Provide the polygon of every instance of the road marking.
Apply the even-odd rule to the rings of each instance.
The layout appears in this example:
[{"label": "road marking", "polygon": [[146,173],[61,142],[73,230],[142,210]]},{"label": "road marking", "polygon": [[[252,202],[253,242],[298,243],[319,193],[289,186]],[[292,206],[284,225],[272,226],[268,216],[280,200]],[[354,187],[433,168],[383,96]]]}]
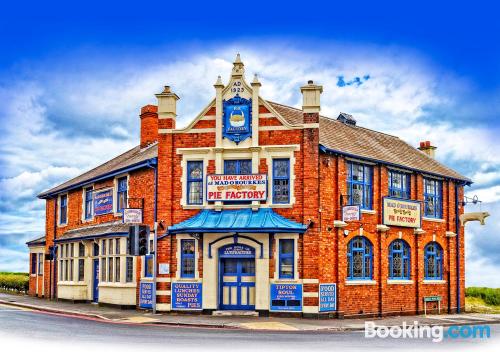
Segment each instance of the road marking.
[{"label": "road marking", "polygon": [[248,329],[261,330],[273,330],[292,331],[299,330],[299,329],[291,325],[286,324],[279,322],[253,322],[251,323],[246,323],[238,324],[241,326]]}]

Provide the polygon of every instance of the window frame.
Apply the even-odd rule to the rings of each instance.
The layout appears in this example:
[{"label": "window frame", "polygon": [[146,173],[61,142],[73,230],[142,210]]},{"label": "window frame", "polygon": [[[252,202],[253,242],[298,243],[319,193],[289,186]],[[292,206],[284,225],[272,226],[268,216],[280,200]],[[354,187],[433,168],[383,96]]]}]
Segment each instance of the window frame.
[{"label": "window frame", "polygon": [[[295,240],[288,238],[280,238],[278,241],[278,275],[279,279],[295,279]],[[282,273],[282,265],[284,259],[290,259],[291,257],[292,267],[291,274],[286,274]],[[292,246],[291,253],[283,253],[282,250],[283,246],[282,244],[286,242],[291,242]]]},{"label": "window frame", "polygon": [[[186,200],[186,204],[191,205],[203,205],[204,197],[204,186],[203,182],[204,174],[204,160],[188,160],[186,163],[186,195],[187,199]],[[201,183],[201,190],[199,199],[195,202],[191,201],[190,197],[191,193],[190,185],[193,183]],[[201,174],[200,178],[191,178],[191,165],[196,165],[200,164]]]},{"label": "window frame", "polygon": [[[196,276],[196,244],[195,239],[181,239],[180,242],[180,257],[181,261],[180,270],[180,274],[181,278],[195,278]],[[185,268],[184,259],[192,259],[193,261],[193,273],[191,274],[185,273]],[[186,242],[191,242],[193,243],[193,247],[194,249],[192,254],[186,254],[183,250],[185,241]]]},{"label": "window frame", "polygon": [[[424,248],[424,280],[443,280],[443,264],[444,260],[443,255],[444,254],[442,246],[436,241],[433,241],[426,244]],[[434,256],[434,260],[437,261],[434,266],[433,276],[429,276],[428,267],[428,262],[431,256]],[[434,247],[434,250],[431,250],[430,247]],[[440,275],[436,275],[438,270]]]},{"label": "window frame", "polygon": [[[443,188],[443,184],[442,180],[434,179],[435,178],[424,177],[424,208],[424,217],[431,218],[442,219],[443,213],[443,196],[442,192]],[[433,214],[429,214],[427,211],[427,198],[432,198],[434,203],[433,208]],[[433,182],[433,193],[428,193],[427,190],[428,182]]]},{"label": "window frame", "polygon": [[43,269],[44,259],[44,254],[42,253],[38,253],[37,258],[37,275],[43,275],[44,271]]},{"label": "window frame", "polygon": [[[272,158],[272,174],[273,178],[272,185],[272,200],[273,204],[290,204],[291,200],[291,181],[290,158]],[[275,180],[284,180],[288,181],[287,189],[288,197],[287,201],[277,201],[276,196],[276,189],[277,185],[275,184]],[[277,176],[276,171],[276,166],[277,162],[283,162],[284,160],[287,164],[287,176]]]},{"label": "window frame", "polygon": [[31,273],[32,275],[36,275],[37,273],[37,253],[31,253]]},{"label": "window frame", "polygon": [[[390,280],[411,280],[411,248],[409,244],[405,240],[401,239],[394,239],[389,245],[389,253],[388,257],[389,275],[388,275]],[[399,276],[394,275],[394,265],[393,263],[395,254],[401,254],[401,275]],[[394,248],[397,243],[402,243],[401,249],[396,249]],[[405,250],[409,253],[405,256]],[[407,269],[405,272],[405,263]]]},{"label": "window frame", "polygon": [[149,260],[153,261],[153,254],[148,254],[144,256],[144,277],[148,278],[152,278],[154,273],[153,274],[154,269],[153,267],[151,273],[148,268],[148,262]]},{"label": "window frame", "polygon": [[[366,237],[358,235],[354,237],[348,242],[347,247],[347,281],[367,280],[373,280],[373,244]],[[354,264],[353,262],[354,252],[362,252],[363,259],[362,276],[354,276]],[[353,245],[356,240],[361,240],[363,245],[361,248],[354,248]],[[367,257],[369,260],[369,270],[370,274],[368,277],[366,274],[366,261]],[[366,248],[370,249],[368,253],[366,253]]]},{"label": "window frame", "polygon": [[[59,197],[59,218],[58,225],[67,225],[68,221],[68,203],[69,199],[68,194],[61,194]],[[63,208],[64,210],[64,223],[63,220]],[[64,207],[63,204],[63,198],[64,200]]]},{"label": "window frame", "polygon": [[[366,210],[373,210],[373,166],[371,165],[353,161],[347,161],[347,181],[348,201],[348,205],[359,205],[361,209]],[[361,204],[353,204],[353,185],[360,185],[362,188],[362,197]],[[353,180],[353,166],[359,166],[363,167],[363,181]],[[366,188],[369,190],[368,195],[368,202],[365,202],[365,198]],[[369,174],[367,178],[367,170]]]},{"label": "window frame", "polygon": [[[123,177],[118,177],[116,180],[116,212],[118,213],[122,213],[124,209],[128,207],[128,176],[121,176]],[[124,197],[124,201],[123,208],[120,208],[120,197],[123,193]],[[125,185],[124,189],[120,186]]]},{"label": "window frame", "polygon": [[[83,216],[84,220],[89,220],[93,219],[94,215],[93,206],[93,202],[94,198],[93,195],[94,189],[93,191],[93,186],[91,186],[83,189],[84,198],[83,205]],[[90,192],[90,200],[88,196]]]},{"label": "window frame", "polygon": [[[391,168],[388,172],[388,191],[389,197],[400,199],[411,199],[411,175],[412,174],[396,170],[391,170]],[[401,176],[401,187],[395,187],[393,182],[395,174]],[[398,196],[395,192],[400,192],[402,196]]]}]

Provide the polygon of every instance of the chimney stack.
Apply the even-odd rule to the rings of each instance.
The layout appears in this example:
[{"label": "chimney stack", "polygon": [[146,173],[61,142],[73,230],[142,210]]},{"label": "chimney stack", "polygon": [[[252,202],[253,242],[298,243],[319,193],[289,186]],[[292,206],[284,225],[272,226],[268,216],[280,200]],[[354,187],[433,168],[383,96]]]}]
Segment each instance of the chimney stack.
[{"label": "chimney stack", "polygon": [[435,157],[435,150],[438,148],[434,146],[432,146],[430,141],[422,141],[421,143],[420,141],[420,146],[417,148],[421,151],[426,154],[430,157],[434,159]]},{"label": "chimney stack", "polygon": [[160,123],[161,124],[160,128],[170,128],[174,129],[175,127],[176,115],[177,117],[176,110],[176,103],[179,98],[176,94],[172,92],[170,86],[165,86],[163,91],[156,95],[158,102],[158,117],[160,120],[171,119],[171,123],[166,124]]},{"label": "chimney stack", "polygon": [[146,105],[141,108],[140,119],[141,119],[140,138],[140,144],[141,148],[143,148],[157,141],[158,141],[158,107],[154,105]]},{"label": "chimney stack", "polygon": [[305,85],[300,88],[303,96],[303,102],[302,107],[304,118],[304,123],[319,123],[319,113],[321,109],[320,104],[320,96],[323,91],[323,87],[321,85],[317,85],[311,80],[309,80],[307,85]]}]

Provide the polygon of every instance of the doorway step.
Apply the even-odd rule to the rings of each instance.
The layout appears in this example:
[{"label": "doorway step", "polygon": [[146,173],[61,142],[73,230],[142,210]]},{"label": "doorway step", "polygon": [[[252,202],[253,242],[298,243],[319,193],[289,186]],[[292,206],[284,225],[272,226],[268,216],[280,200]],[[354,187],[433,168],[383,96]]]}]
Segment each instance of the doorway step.
[{"label": "doorway step", "polygon": [[247,317],[251,316],[258,317],[259,313],[255,311],[239,310],[216,310],[218,311],[213,311],[212,314],[214,316],[243,316]]}]

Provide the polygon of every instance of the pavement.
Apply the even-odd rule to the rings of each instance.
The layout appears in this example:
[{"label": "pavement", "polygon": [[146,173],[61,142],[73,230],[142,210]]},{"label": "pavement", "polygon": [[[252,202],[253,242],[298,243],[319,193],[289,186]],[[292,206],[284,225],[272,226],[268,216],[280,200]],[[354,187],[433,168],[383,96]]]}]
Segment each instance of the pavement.
[{"label": "pavement", "polygon": [[500,314],[483,314],[475,313],[408,316],[400,316],[364,319],[317,319],[243,316],[216,316],[175,313],[176,312],[153,314],[149,311],[123,310],[112,307],[103,307],[88,303],[76,303],[55,301],[22,295],[0,293],[0,304],[10,306],[45,312],[92,319],[116,323],[154,325],[205,328],[217,328],[270,331],[308,332],[363,331],[365,320],[374,321],[377,326],[392,326],[413,325],[416,320],[419,325],[441,326],[483,324],[500,324]]}]

